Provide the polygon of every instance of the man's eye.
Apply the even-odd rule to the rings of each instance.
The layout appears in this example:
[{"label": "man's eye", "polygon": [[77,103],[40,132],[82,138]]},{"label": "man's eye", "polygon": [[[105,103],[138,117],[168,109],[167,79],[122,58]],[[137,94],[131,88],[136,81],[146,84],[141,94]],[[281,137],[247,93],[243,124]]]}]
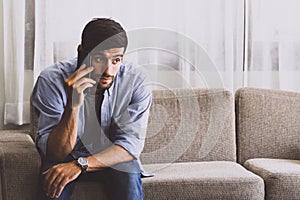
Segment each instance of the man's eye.
[{"label": "man's eye", "polygon": [[117,63],[121,62],[121,59],[119,58],[117,58],[113,60],[113,64],[117,64]]},{"label": "man's eye", "polygon": [[100,57],[96,57],[98,58],[95,58],[95,62],[100,63],[104,63],[105,61],[106,60]]}]

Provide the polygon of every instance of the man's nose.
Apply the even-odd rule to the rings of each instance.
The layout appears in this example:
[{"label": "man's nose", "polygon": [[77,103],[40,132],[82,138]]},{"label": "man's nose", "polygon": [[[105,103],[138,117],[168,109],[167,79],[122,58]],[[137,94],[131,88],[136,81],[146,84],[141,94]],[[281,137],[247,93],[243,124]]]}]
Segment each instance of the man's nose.
[{"label": "man's nose", "polygon": [[112,69],[113,71],[112,64],[113,63],[107,62],[104,68],[103,74],[105,72],[107,74],[112,74]]}]

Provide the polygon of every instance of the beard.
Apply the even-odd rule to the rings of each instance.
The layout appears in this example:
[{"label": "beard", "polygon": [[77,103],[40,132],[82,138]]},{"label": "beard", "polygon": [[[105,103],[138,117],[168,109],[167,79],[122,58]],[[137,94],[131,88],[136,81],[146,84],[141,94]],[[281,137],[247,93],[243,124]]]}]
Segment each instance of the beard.
[{"label": "beard", "polygon": [[103,74],[102,75],[98,80],[98,88],[103,89],[109,89],[112,85],[114,81],[115,76],[111,75],[105,73]]}]

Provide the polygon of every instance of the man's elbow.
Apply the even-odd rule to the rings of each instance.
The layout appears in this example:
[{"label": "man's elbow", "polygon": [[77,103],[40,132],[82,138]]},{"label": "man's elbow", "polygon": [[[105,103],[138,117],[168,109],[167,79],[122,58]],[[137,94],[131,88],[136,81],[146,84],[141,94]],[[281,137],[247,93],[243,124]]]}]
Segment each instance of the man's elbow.
[{"label": "man's elbow", "polygon": [[135,159],[133,155],[123,147],[119,145],[114,145],[116,149],[117,148],[119,152],[122,152],[123,162],[127,162],[131,161]]}]

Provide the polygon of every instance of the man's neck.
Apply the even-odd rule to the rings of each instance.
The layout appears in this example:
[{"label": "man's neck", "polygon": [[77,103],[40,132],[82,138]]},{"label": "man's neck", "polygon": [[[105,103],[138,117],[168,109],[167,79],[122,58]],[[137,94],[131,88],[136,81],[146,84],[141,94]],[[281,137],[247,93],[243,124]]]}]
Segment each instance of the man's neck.
[{"label": "man's neck", "polygon": [[97,87],[95,94],[95,95],[99,95],[102,94],[103,95],[106,89],[98,88]]}]

